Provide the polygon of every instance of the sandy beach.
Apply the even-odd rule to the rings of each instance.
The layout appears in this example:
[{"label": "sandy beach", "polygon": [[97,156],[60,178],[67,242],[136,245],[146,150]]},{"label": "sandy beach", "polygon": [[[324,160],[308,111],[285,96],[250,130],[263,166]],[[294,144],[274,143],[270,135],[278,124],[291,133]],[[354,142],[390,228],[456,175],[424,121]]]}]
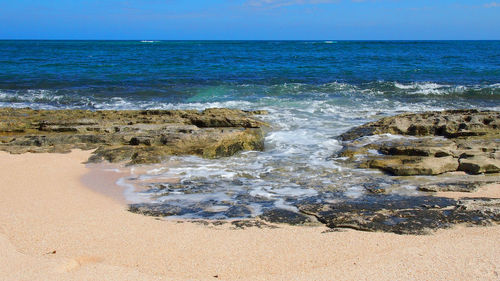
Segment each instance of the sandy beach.
[{"label": "sandy beach", "polygon": [[[470,227],[460,226],[425,236],[398,235],[389,233],[372,233],[349,230],[337,232],[325,232],[326,227],[280,226],[276,229],[264,228],[232,229],[228,226],[211,227],[197,224],[159,220],[128,212],[124,203],[84,186],[82,179],[90,171],[83,163],[91,153],[78,150],[68,154],[30,154],[16,155],[0,152],[0,280],[498,280],[500,276],[500,226],[484,227]],[[491,197],[500,197],[500,190],[497,185],[481,191]]]}]

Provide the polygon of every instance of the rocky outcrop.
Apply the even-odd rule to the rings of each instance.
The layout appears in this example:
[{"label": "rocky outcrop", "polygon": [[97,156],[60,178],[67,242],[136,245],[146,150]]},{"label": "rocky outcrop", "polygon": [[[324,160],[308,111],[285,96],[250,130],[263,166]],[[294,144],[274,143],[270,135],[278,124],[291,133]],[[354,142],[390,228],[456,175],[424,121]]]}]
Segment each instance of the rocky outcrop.
[{"label": "rocky outcrop", "polygon": [[365,124],[354,128],[341,135],[340,139],[344,141],[354,140],[364,136],[387,134],[418,136],[440,136],[452,138],[489,135],[494,134],[498,135],[498,131],[500,128],[500,113],[492,111],[480,111],[474,109],[454,110],[417,113],[406,113],[395,116],[383,118],[377,121]]},{"label": "rocky outcrop", "polygon": [[[380,175],[381,181],[374,180],[372,174],[366,175],[367,181],[358,185],[367,192],[359,197],[351,198],[340,190],[331,190],[326,187],[318,187],[317,195],[303,199],[287,198],[288,210],[276,208],[274,202],[265,198],[253,198],[266,206],[255,220],[241,220],[255,215],[255,210],[243,203],[222,202],[215,209],[211,200],[186,204],[182,202],[142,203],[129,205],[129,211],[152,216],[182,216],[186,214],[195,214],[201,218],[215,219],[222,218],[238,218],[233,224],[237,227],[268,225],[264,222],[314,225],[320,222],[331,228],[350,228],[367,231],[383,231],[404,234],[424,234],[434,229],[450,227],[454,224],[486,225],[500,221],[500,199],[484,198],[466,198],[458,200],[432,196],[412,190],[411,195],[407,193],[395,195],[394,190],[410,181],[408,176],[419,175],[436,175],[449,172],[462,171],[470,174],[499,173],[500,141],[499,112],[464,110],[401,115],[386,118],[353,129],[340,136],[344,146],[337,156],[339,161],[362,168],[375,168],[400,177]],[[250,112],[226,109],[208,109],[202,112],[191,110],[103,111],[63,110],[41,110],[0,108],[0,150],[16,153],[33,152],[67,152],[74,148],[95,149],[89,161],[94,162],[105,161],[135,164],[160,162],[170,155],[192,154],[210,158],[231,155],[242,150],[260,150],[264,149],[263,130],[267,125],[255,118],[255,114],[266,114],[261,111]],[[447,175],[437,181],[426,180],[416,187],[420,191],[428,192],[447,191],[475,191],[483,185],[498,182],[498,175],[480,176],[467,175],[458,179]]]},{"label": "rocky outcrop", "polygon": [[37,152],[67,152],[74,148],[85,149],[96,149],[89,161],[96,162],[106,160],[112,162],[127,162],[131,164],[158,163],[167,156],[172,155],[192,154],[210,158],[228,156],[243,150],[263,150],[263,128],[267,125],[252,116],[267,113],[263,111],[248,112],[239,110],[212,108],[201,112],[194,110],[146,110],[102,111],[74,110],[43,110],[0,108],[0,150],[12,153]]},{"label": "rocky outcrop", "polygon": [[459,165],[458,161],[454,158],[450,156],[446,157],[442,157],[438,159],[434,159],[433,157],[403,156],[396,157],[389,157],[370,160],[366,165],[371,168],[377,168],[392,174],[402,176],[425,175],[435,175],[447,172],[456,171]]},{"label": "rocky outcrop", "polygon": [[[339,136],[344,148],[333,157],[345,164],[360,168],[375,168],[397,177],[399,184],[408,184],[424,192],[441,192],[445,191],[472,192],[487,184],[498,183],[500,168],[500,113],[489,111],[465,110],[454,110],[440,112],[408,113],[382,119],[354,128]],[[318,221],[331,228],[350,228],[366,231],[380,231],[404,234],[425,234],[435,229],[450,227],[455,224],[464,223],[470,225],[485,225],[500,222],[500,199],[490,198],[464,198],[457,200],[440,197],[420,195],[404,196],[391,193],[389,187],[369,182],[363,185],[368,193],[355,199],[339,197],[334,203],[316,198],[312,198],[296,204],[301,213],[316,217]],[[433,176],[435,177],[410,177],[419,175]],[[455,172],[464,172],[470,175],[465,176]],[[477,174],[489,174],[481,176]]]},{"label": "rocky outcrop", "polygon": [[[348,157],[363,168],[376,168],[391,174],[400,176],[423,175],[435,175],[455,171],[463,171],[470,174],[493,173],[500,173],[500,113],[491,111],[463,110],[454,110],[438,112],[428,112],[417,114],[408,113],[382,119],[354,128],[338,137],[344,142],[344,147],[337,156]],[[393,137],[393,135],[406,136],[406,137]],[[374,138],[377,134],[378,138]]]},{"label": "rocky outcrop", "polygon": [[500,221],[500,199],[478,198],[465,198],[457,201],[452,199],[428,196],[405,197],[382,195],[372,195],[360,199],[343,201],[335,204],[327,203],[309,203],[305,202],[299,206],[301,212],[313,216],[330,228],[349,228],[366,231],[373,231],[392,232],[400,234],[427,234],[436,229],[447,228],[460,223],[465,223],[471,225],[487,225]]}]

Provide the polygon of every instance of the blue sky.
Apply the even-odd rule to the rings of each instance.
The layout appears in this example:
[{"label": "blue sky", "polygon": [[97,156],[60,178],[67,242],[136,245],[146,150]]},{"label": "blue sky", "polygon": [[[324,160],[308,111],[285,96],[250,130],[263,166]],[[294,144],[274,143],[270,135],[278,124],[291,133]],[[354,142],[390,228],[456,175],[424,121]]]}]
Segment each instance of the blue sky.
[{"label": "blue sky", "polygon": [[0,0],[0,39],[208,39],[264,39],[342,40],[357,39],[361,40],[386,39],[500,39],[500,1],[463,0],[459,1],[445,0],[440,1],[420,0],[204,0],[99,0]]}]

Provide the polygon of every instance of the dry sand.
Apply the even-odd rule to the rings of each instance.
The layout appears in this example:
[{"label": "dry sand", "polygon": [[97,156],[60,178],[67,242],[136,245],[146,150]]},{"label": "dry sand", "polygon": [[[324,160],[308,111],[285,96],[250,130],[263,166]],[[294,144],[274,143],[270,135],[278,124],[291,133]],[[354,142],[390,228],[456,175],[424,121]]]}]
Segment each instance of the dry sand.
[{"label": "dry sand", "polygon": [[127,212],[123,204],[84,186],[81,179],[89,170],[81,163],[88,158],[89,152],[76,151],[69,154],[32,154],[18,155],[0,154],[0,280],[261,280],[500,280],[500,226],[488,227],[458,227],[426,236],[404,236],[386,233],[371,233],[352,231],[322,233],[326,228],[281,226],[277,229],[258,229],[233,230],[228,227],[211,228],[201,225],[163,221]]}]

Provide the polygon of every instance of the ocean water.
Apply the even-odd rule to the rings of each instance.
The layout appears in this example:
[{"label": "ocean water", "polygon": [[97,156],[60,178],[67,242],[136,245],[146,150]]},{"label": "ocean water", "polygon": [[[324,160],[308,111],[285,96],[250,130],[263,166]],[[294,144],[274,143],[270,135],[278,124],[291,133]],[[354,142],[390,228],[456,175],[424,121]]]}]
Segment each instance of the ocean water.
[{"label": "ocean water", "polygon": [[0,106],[43,108],[126,109],[199,109],[214,107],[268,110],[271,114],[259,117],[272,124],[272,130],[266,135],[264,152],[244,152],[233,157],[210,160],[191,156],[173,157],[161,165],[131,168],[129,177],[121,179],[119,183],[128,187],[127,197],[133,202],[152,202],[187,207],[178,217],[228,218],[232,206],[245,206],[249,211],[234,216],[252,217],[271,207],[295,210],[294,201],[319,196],[331,200],[364,196],[364,184],[373,183],[383,186],[398,185],[397,193],[412,194],[416,192],[413,183],[402,183],[375,171],[349,168],[340,160],[331,156],[342,147],[335,137],[352,127],[387,116],[407,111],[415,112],[461,108],[500,110],[500,41],[114,41],[0,41]]}]

